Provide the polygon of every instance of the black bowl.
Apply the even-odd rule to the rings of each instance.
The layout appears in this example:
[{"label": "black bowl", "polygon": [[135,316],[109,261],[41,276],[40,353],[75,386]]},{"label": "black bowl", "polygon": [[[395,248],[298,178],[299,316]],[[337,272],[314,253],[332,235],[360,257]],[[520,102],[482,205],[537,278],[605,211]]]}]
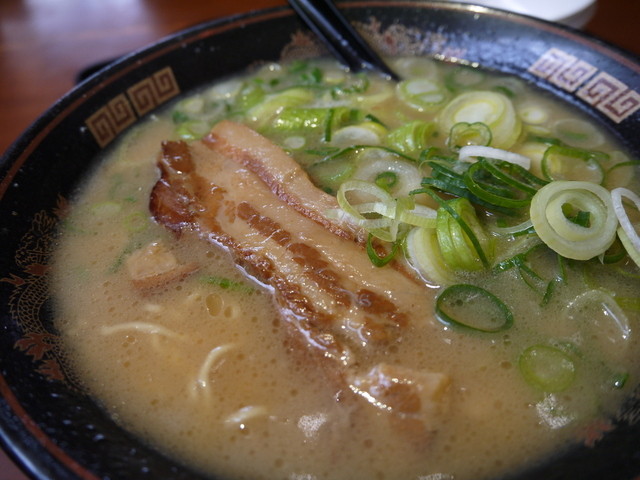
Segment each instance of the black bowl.
[{"label": "black bowl", "polygon": [[[201,478],[196,474],[148,447],[115,424],[77,384],[64,361],[60,339],[53,325],[47,282],[50,251],[63,206],[104,149],[133,124],[180,94],[260,62],[327,53],[288,8],[280,8],[214,21],[186,30],[125,58],[89,78],[55,104],[8,149],[0,165],[0,216],[2,253],[0,257],[0,363],[0,437],[6,449],[35,479],[84,479]],[[640,63],[632,55],[565,27],[501,11],[461,4],[404,1],[362,0],[340,4],[345,13],[377,48],[387,54],[410,54],[462,61],[522,77],[583,110],[617,138],[631,154],[640,157]],[[582,445],[516,477],[520,479],[640,479],[640,388],[589,446]]]}]

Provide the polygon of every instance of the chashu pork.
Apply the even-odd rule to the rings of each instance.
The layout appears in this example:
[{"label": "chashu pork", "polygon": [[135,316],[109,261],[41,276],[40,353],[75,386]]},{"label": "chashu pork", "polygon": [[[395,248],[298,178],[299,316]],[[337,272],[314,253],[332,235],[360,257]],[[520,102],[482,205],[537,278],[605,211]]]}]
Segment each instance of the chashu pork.
[{"label": "chashu pork", "polygon": [[371,356],[369,345],[399,342],[412,323],[429,321],[423,312],[430,311],[431,299],[426,288],[401,269],[374,267],[364,252],[361,233],[350,224],[327,218],[325,211],[338,207],[335,198],[315,187],[300,166],[282,149],[246,126],[227,120],[216,125],[208,136],[197,142],[164,142],[158,163],[160,176],[151,193],[150,208],[156,221],[178,234],[189,231],[225,248],[248,274],[271,289],[280,311],[299,348],[312,354],[336,382],[336,390],[349,391],[392,416],[395,423],[428,437],[436,428],[437,418],[446,408],[449,379],[447,375],[391,366]]}]

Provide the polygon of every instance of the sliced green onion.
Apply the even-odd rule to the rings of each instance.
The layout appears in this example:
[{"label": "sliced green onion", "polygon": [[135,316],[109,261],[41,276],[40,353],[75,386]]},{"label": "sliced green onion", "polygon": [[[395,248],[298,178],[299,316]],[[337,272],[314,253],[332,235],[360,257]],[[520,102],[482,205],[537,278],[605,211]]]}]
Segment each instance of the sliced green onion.
[{"label": "sliced green onion", "polygon": [[189,120],[179,124],[176,128],[176,133],[180,139],[188,141],[193,140],[199,139],[205,136],[211,130],[211,126],[208,122],[200,120]]},{"label": "sliced green onion", "polygon": [[520,208],[529,205],[531,199],[543,182],[518,165],[501,161],[490,161],[483,159],[471,165],[464,176],[465,185],[474,195],[492,205],[510,208]]},{"label": "sliced green onion", "polygon": [[[541,188],[534,196],[531,201],[530,214],[531,220],[538,236],[552,249],[563,256],[578,260],[587,260],[597,256],[606,251],[614,241],[618,222],[615,215],[611,196],[605,188],[590,182],[566,181],[555,181]],[[572,222],[566,215],[567,205],[578,211],[589,212],[590,216],[589,226],[585,227]]]},{"label": "sliced green onion", "polygon": [[506,236],[510,236],[517,235],[530,232],[533,226],[531,221],[532,220],[528,219],[518,224],[507,227],[497,226],[493,227],[492,231],[500,235]]},{"label": "sliced green onion", "polygon": [[474,209],[470,202],[464,198],[457,198],[440,203],[440,207],[437,212],[437,234],[441,252],[446,264],[454,270],[462,270],[471,271],[490,267],[489,259],[492,249],[490,238],[486,234],[478,219]]},{"label": "sliced green onion", "polygon": [[622,260],[627,254],[627,252],[619,237],[614,240],[612,245],[604,252],[599,257],[600,262],[603,264],[613,264],[618,262]]},{"label": "sliced green onion", "polygon": [[556,121],[552,128],[555,135],[560,139],[570,146],[590,149],[600,146],[604,141],[604,137],[595,126],[588,122],[580,119],[572,118],[567,118]]},{"label": "sliced green onion", "polygon": [[562,141],[555,137],[551,136],[550,132],[542,127],[538,128],[529,128],[526,137],[526,142],[532,142],[539,143],[547,146],[556,145],[564,145]]},{"label": "sliced green onion", "polygon": [[399,57],[391,59],[393,70],[401,76],[406,78],[413,77],[429,78],[437,76],[438,72],[438,66],[436,61],[428,57],[410,56],[408,57]]},{"label": "sliced green onion", "polygon": [[190,118],[186,113],[179,111],[176,111],[172,112],[172,119],[173,123],[178,124],[180,124],[188,121]]},{"label": "sliced green onion", "polygon": [[640,252],[634,244],[631,238],[627,235],[625,230],[620,226],[617,231],[618,236],[622,244],[630,257],[639,268],[640,266]]},{"label": "sliced green onion", "polygon": [[268,95],[259,103],[250,108],[247,112],[247,116],[260,125],[263,126],[284,108],[293,107],[298,107],[311,101],[314,97],[314,93],[309,88],[292,88],[273,94]]},{"label": "sliced green onion", "polygon": [[492,131],[492,146],[504,149],[510,148],[517,140],[521,132],[521,122],[510,99],[505,95],[490,91],[473,91],[460,94],[447,104],[439,114],[438,120],[441,130],[449,132],[454,125],[461,122],[472,124],[478,122],[484,123]]},{"label": "sliced green onion", "polygon": [[389,263],[396,255],[399,250],[399,242],[393,242],[391,249],[387,254],[383,256],[379,256],[378,253],[373,245],[373,234],[369,233],[366,243],[366,250],[369,257],[372,263],[377,267],[382,267]]},{"label": "sliced green onion", "polygon": [[236,281],[225,277],[213,276],[205,276],[201,278],[204,283],[217,286],[224,289],[239,291],[246,293],[251,293],[255,291],[255,289],[243,282]]},{"label": "sliced green onion", "polygon": [[457,151],[466,146],[487,146],[491,143],[492,137],[491,131],[487,125],[481,122],[470,123],[466,122],[460,122],[453,125],[449,133],[447,144],[451,150]]},{"label": "sliced green onion", "polygon": [[[469,191],[465,181],[464,174],[459,172],[460,168],[455,168],[449,164],[452,162],[444,161],[429,160],[425,163],[432,168],[431,177],[424,177],[421,181],[421,185],[428,187],[432,187],[458,197],[466,198],[474,204],[505,215],[513,215],[513,209],[501,207],[490,203],[478,197]],[[422,190],[416,190],[413,194],[424,193],[431,194]]]},{"label": "sliced green onion", "polygon": [[[564,281],[564,274],[561,273],[550,280],[546,280],[536,271],[532,265],[532,260],[528,257],[545,244],[541,243],[536,243],[525,250],[516,254],[508,259],[500,261],[497,265],[493,267],[493,271],[497,273],[516,268],[520,277],[531,290],[542,297],[542,305],[548,303],[550,297],[558,283]],[[560,268],[562,271],[562,264]]]},{"label": "sliced green onion", "polygon": [[635,176],[635,169],[640,166],[640,162],[631,159],[621,151],[614,151],[610,153],[610,161],[605,173],[605,179],[602,185],[611,190],[618,187],[626,187]]},{"label": "sliced green onion", "polygon": [[523,94],[525,87],[523,81],[516,77],[512,76],[502,76],[500,77],[493,77],[489,78],[487,83],[490,89],[501,92],[509,98],[513,99]]},{"label": "sliced green onion", "polygon": [[398,182],[398,176],[395,172],[391,171],[382,171],[376,175],[375,180],[375,184],[380,187],[389,192]]},{"label": "sliced green onion", "polygon": [[[340,207],[354,224],[363,228],[377,237],[386,241],[395,241],[395,236],[392,232],[382,233],[395,222],[396,212],[396,203],[392,196],[386,191],[373,183],[360,180],[350,180],[341,184],[338,190],[336,198]],[[367,214],[375,214],[375,217],[368,217]],[[347,197],[355,197],[353,201]]]},{"label": "sliced green onion", "polygon": [[420,171],[414,163],[399,159],[389,155],[385,151],[379,156],[375,157],[371,155],[368,156],[363,153],[358,158],[358,163],[352,178],[372,182],[378,182],[378,179],[381,175],[388,180],[395,179],[392,184],[386,182],[387,190],[395,197],[403,197],[408,195],[410,191],[420,187],[420,183],[422,176]]},{"label": "sliced green onion", "polygon": [[245,84],[240,78],[232,78],[216,84],[205,93],[206,98],[217,102],[220,101],[224,101],[234,97],[242,90]]},{"label": "sliced green onion", "polygon": [[311,107],[307,108],[301,107],[286,107],[281,110],[269,126],[270,128],[292,134],[303,132],[319,132],[322,136],[323,140],[330,142],[333,131],[357,119],[358,112],[347,107],[325,108],[321,108]]},{"label": "sliced green onion", "polygon": [[243,84],[236,96],[235,97],[235,103],[233,109],[238,112],[244,113],[261,102],[262,102],[266,95],[264,88],[260,84],[253,82]]},{"label": "sliced green onion", "polygon": [[441,83],[432,78],[422,77],[421,78],[406,80],[400,82],[397,86],[398,97],[409,106],[420,111],[431,110],[444,104],[448,97],[447,91]]},{"label": "sliced green onion", "polygon": [[513,323],[513,315],[508,306],[492,293],[478,286],[467,284],[456,284],[446,288],[437,298],[435,308],[436,318],[442,323],[448,326],[489,333],[501,332],[510,328]]},{"label": "sliced green onion", "polygon": [[413,226],[435,228],[437,224],[437,211],[429,207],[418,204],[409,209],[406,208],[401,210],[398,217],[399,221]]},{"label": "sliced green onion", "polygon": [[179,102],[177,106],[178,111],[187,114],[197,114],[201,113],[204,109],[205,105],[205,98],[201,95],[195,95]]},{"label": "sliced green onion", "polygon": [[316,184],[323,189],[332,191],[345,181],[350,178],[355,170],[355,164],[353,158],[346,156],[329,155],[322,160],[311,165],[308,169],[308,173]]},{"label": "sliced green onion", "polygon": [[325,108],[296,108],[290,107],[282,110],[272,124],[272,128],[292,133],[297,132],[303,132],[309,130],[323,130],[330,119],[331,109]]},{"label": "sliced green onion", "polygon": [[543,391],[552,393],[564,391],[573,383],[576,375],[576,368],[574,362],[566,353],[559,349],[548,345],[535,345],[528,348],[520,355],[518,364],[520,371],[527,383]]},{"label": "sliced green onion", "polygon": [[478,145],[469,145],[460,149],[459,156],[459,161],[470,162],[474,162],[480,157],[485,157],[500,160],[518,165],[523,168],[528,170],[531,165],[531,159],[525,156],[505,150],[496,148]]},{"label": "sliced green onion", "polygon": [[407,260],[420,274],[427,282],[439,285],[446,285],[452,283],[454,278],[453,273],[445,264],[440,251],[435,228],[429,228],[415,227],[407,235],[405,244]]},{"label": "sliced green onion", "polygon": [[542,107],[536,102],[533,102],[522,105],[518,108],[518,112],[521,119],[526,123],[532,125],[541,125],[547,122],[549,118],[549,112],[546,108]]},{"label": "sliced green onion", "polygon": [[307,61],[297,61],[294,65],[289,68],[289,71],[298,75],[303,84],[313,85],[317,85],[321,83],[323,76],[323,72],[319,67],[310,65]]},{"label": "sliced green onion", "polygon": [[330,141],[332,145],[343,147],[350,146],[355,144],[374,145],[379,145],[386,133],[386,128],[380,124],[375,122],[365,122],[355,125],[350,125],[339,129],[332,133]]},{"label": "sliced green onion", "polygon": [[427,148],[435,131],[435,123],[416,120],[411,122],[406,123],[399,127],[389,132],[386,137],[386,141],[391,147],[408,154],[414,154]]},{"label": "sliced green onion", "polygon": [[335,99],[340,99],[345,96],[367,92],[370,86],[370,79],[363,73],[357,73],[349,77],[345,81],[331,89],[331,96]]},{"label": "sliced green onion", "polygon": [[479,85],[486,77],[485,73],[478,69],[465,66],[460,66],[451,70],[445,79],[445,83],[448,89],[454,92],[460,90],[467,89]]},{"label": "sliced green onion", "polygon": [[618,235],[622,243],[630,256],[639,267],[640,265],[640,237],[636,229],[629,218],[623,203],[623,197],[632,201],[636,209],[640,210],[640,197],[629,189],[621,187],[618,187],[611,192],[611,197],[615,214],[620,224],[618,231]]},{"label": "sliced green onion", "polygon": [[[530,239],[526,239],[518,244],[517,249],[518,253],[506,259],[499,262],[493,267],[493,271],[498,273],[507,271],[514,267],[520,268],[521,266],[526,265],[527,257],[533,252],[543,245],[539,240],[532,238]],[[525,250],[520,250],[525,247]]]},{"label": "sliced green onion", "polygon": [[584,150],[576,148],[557,145],[551,145],[544,153],[541,165],[542,172],[547,179],[552,180],[566,180],[587,181],[598,184],[602,183],[604,179],[604,170],[600,162],[608,158],[606,155],[600,152]]},{"label": "sliced green onion", "polygon": [[519,189],[528,193],[534,194],[539,188],[547,184],[548,182],[534,175],[527,170],[516,163],[498,160],[481,159],[479,163],[489,172],[495,177],[510,186]]},{"label": "sliced green onion", "polygon": [[514,152],[524,156],[531,160],[531,164],[528,170],[533,174],[541,178],[543,177],[541,167],[542,159],[547,148],[548,147],[544,144],[531,141],[526,142],[518,145]]}]

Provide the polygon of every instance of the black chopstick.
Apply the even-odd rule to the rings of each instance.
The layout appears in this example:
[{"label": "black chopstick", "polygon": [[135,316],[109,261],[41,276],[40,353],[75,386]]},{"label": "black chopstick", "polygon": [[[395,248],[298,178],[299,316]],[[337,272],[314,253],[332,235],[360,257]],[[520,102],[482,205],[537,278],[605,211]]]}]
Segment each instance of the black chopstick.
[{"label": "black chopstick", "polygon": [[339,61],[352,70],[357,71],[367,70],[380,72],[395,80],[399,80],[399,78],[367,43],[359,34],[342,14],[331,0],[288,0],[290,5],[304,22],[325,44]]}]

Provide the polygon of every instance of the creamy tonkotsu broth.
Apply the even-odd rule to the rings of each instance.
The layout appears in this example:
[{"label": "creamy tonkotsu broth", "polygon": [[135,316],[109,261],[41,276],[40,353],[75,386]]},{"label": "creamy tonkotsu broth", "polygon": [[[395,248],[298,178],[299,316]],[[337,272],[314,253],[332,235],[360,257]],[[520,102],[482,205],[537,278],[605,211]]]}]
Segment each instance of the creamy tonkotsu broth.
[{"label": "creamy tonkotsu broth", "polygon": [[[59,327],[78,377],[117,422],[172,458],[204,474],[226,478],[349,479],[484,479],[515,472],[592,438],[594,427],[613,415],[638,383],[637,325],[640,307],[639,255],[616,221],[595,236],[611,236],[600,245],[584,247],[577,237],[616,216],[599,194],[621,188],[625,199],[638,190],[638,165],[587,119],[516,79],[423,59],[397,59],[393,66],[406,80],[398,86],[375,76],[351,75],[329,60],[267,66],[248,76],[231,79],[189,96],[126,134],[84,184],[62,226],[54,259],[52,283]],[[338,197],[338,208],[320,213],[331,221],[353,226],[357,240],[341,237],[291,211],[293,177],[264,186],[250,159],[260,149],[242,141],[246,132],[238,122],[261,134],[250,141],[269,142],[268,152],[285,151],[302,166],[321,193]],[[248,215],[248,235],[231,231],[242,216],[240,195],[247,189],[248,206],[274,213],[272,219],[296,234],[310,255],[289,257],[292,241],[265,235],[266,219]],[[529,205],[544,201],[542,190],[562,214],[548,221],[572,239],[548,239],[550,228]],[[301,298],[290,299],[293,284],[309,309],[330,319],[323,323],[295,312]],[[331,284],[365,286],[378,294],[331,290]],[[156,204],[168,191],[180,212],[168,211],[171,202]],[[373,265],[394,248],[397,256],[385,266]],[[224,164],[226,154],[239,164],[216,171],[211,165]],[[637,210],[625,201],[626,216],[638,224]],[[271,278],[255,257],[269,258]],[[271,190],[286,193],[284,201],[270,199]],[[372,309],[378,297],[393,307]],[[254,253],[244,258],[233,240]],[[288,282],[286,289],[272,279],[279,274]],[[228,209],[211,221],[216,205]],[[531,165],[510,167],[524,156]],[[467,150],[466,146],[492,147],[497,150]],[[549,184],[561,184],[557,200]],[[520,183],[500,183],[506,174]],[[336,357],[333,343],[345,346]],[[283,153],[274,164],[291,160]],[[366,251],[367,240],[377,253]]]}]

